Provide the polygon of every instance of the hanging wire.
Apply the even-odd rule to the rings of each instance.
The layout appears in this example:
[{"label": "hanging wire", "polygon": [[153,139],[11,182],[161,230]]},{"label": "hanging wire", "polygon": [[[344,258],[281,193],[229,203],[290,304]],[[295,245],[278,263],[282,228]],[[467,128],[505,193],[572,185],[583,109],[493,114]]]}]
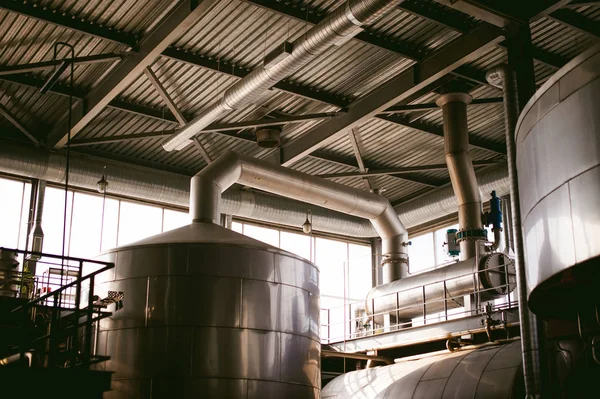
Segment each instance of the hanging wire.
[{"label": "hanging wire", "polygon": [[[65,42],[59,42],[54,43],[53,54],[53,62],[56,68],[58,49],[61,46],[66,47],[69,51],[71,55],[70,67],[69,86],[68,115],[67,137],[66,148],[65,182],[64,189],[65,193],[64,200],[63,228],[62,247],[61,272],[61,287],[63,283],[64,265],[64,260],[66,249],[66,232],[67,218],[68,196],[70,162],[71,127],[72,123],[73,91],[74,62],[72,61],[75,57],[75,51],[73,46]],[[62,302],[62,294],[59,301]],[[64,62],[67,59],[63,59]]]},{"label": "hanging wire", "polygon": [[107,184],[106,171],[106,166],[104,166],[103,169],[102,179],[97,183],[100,184],[103,180],[106,185],[102,190],[103,194],[102,207],[101,217],[100,236],[100,246],[99,251],[102,252],[103,236],[104,221],[105,215],[106,195],[108,183]]}]

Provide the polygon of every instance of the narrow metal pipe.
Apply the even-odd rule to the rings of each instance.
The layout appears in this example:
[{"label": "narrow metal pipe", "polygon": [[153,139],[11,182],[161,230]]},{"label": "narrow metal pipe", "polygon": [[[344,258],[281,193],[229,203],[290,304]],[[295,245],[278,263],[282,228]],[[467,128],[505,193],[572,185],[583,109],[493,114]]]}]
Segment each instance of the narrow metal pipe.
[{"label": "narrow metal pipe", "polygon": [[540,362],[540,349],[538,333],[538,323],[534,314],[530,312],[526,302],[528,297],[521,215],[516,158],[515,130],[519,114],[519,106],[517,92],[517,83],[514,71],[506,63],[487,71],[486,78],[490,84],[503,89],[508,170],[511,201],[510,209],[512,216],[512,230],[514,238],[515,261],[518,299],[519,305],[519,314],[521,326],[523,368],[527,398],[540,398],[542,393],[542,382]]},{"label": "narrow metal pipe", "polygon": [[[30,251],[40,253],[43,251],[44,233],[42,227],[43,212],[45,200],[45,193],[47,184],[46,180],[41,179],[37,181],[36,192],[37,195],[36,200],[36,208],[34,220],[34,225],[32,229],[31,237],[30,241],[31,245]],[[31,262],[28,266],[31,272],[35,272],[35,264]],[[27,258],[30,260],[35,260],[40,257],[36,255],[31,255]]]},{"label": "narrow metal pipe", "polygon": [[238,183],[276,194],[347,214],[369,219],[382,240],[382,247],[384,283],[389,282],[385,280],[399,278],[401,274],[398,270],[408,264],[406,244],[408,238],[407,231],[389,202],[385,197],[356,189],[296,171],[248,156],[229,151],[225,153],[191,179],[190,202],[190,216],[193,222],[206,222],[218,224],[220,220],[221,193],[234,184]]},{"label": "narrow metal pipe", "polygon": [[45,199],[45,190],[47,185],[45,180],[38,180],[37,191],[36,208],[35,217],[35,226],[41,226],[43,214],[43,210]]},{"label": "narrow metal pipe", "polygon": [[[467,106],[473,98],[467,93],[449,93],[440,96],[436,102],[443,110],[445,154],[453,189],[458,201],[459,234],[463,231],[483,231],[481,198],[473,165],[469,151],[469,143],[467,119]],[[477,237],[470,236],[464,239],[459,239],[461,253],[459,259],[464,260],[475,257]]]}]

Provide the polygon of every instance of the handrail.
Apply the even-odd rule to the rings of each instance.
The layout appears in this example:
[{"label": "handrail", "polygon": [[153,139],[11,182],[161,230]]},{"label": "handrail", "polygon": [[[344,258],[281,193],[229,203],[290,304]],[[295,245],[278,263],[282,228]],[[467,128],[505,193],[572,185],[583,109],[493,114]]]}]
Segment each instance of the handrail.
[{"label": "handrail", "polygon": [[0,247],[0,251],[4,250],[8,251],[22,254],[27,255],[39,255],[40,257],[44,257],[63,260],[70,260],[78,262],[94,263],[106,265],[113,264],[110,262],[101,261],[97,260],[93,260],[82,258],[68,256],[64,256],[53,254],[25,250],[8,248],[6,247]]},{"label": "handrail", "polygon": [[[72,257],[55,255],[1,247],[0,250],[21,254],[35,254],[42,258],[58,259],[61,261],[60,268],[61,279],[57,289],[46,294],[30,300],[12,310],[12,312],[22,311],[24,320],[22,328],[26,329],[29,323],[28,319],[35,313],[34,309],[38,306],[44,306],[51,311],[51,320],[48,325],[49,333],[35,339],[39,340],[49,340],[48,349],[44,353],[48,365],[52,368],[65,360],[58,357],[60,342],[67,342],[67,351],[71,354],[69,359],[73,361],[74,365],[89,368],[93,360],[92,349],[92,323],[111,313],[102,312],[95,307],[94,284],[96,276],[115,267],[115,263]],[[20,349],[20,361],[24,360],[25,354],[31,344],[27,339],[28,334],[23,334]],[[76,279],[63,285],[62,273],[66,270],[67,275],[72,268],[76,268]],[[89,290],[87,294],[87,305],[81,306],[82,292],[82,282],[89,279]],[[76,317],[75,325],[63,325],[60,320],[65,315],[69,317]],[[84,276],[82,275],[84,264],[91,264],[95,267],[101,267]],[[79,350],[80,343],[78,338],[80,326],[84,328],[84,349]],[[51,305],[43,303],[51,297]],[[83,312],[84,322],[80,321],[82,314],[78,312]],[[63,301],[67,297],[65,302],[66,306],[63,306]],[[75,295],[71,292],[75,287]],[[64,315],[63,311],[70,311]],[[95,312],[98,317],[93,317]],[[72,299],[74,295],[74,303]]]},{"label": "handrail", "polygon": [[[483,314],[479,307],[450,315],[449,311],[448,302],[462,299],[465,295],[450,295],[445,287],[447,282],[474,276],[474,284],[473,291],[470,295],[481,295],[482,293],[495,291],[500,288],[510,288],[513,284],[511,278],[516,275],[508,271],[504,264],[487,268],[485,272],[501,273],[506,276],[504,284],[488,288],[484,287],[476,277],[482,271],[478,270],[445,279],[440,279],[420,286],[412,287],[371,299],[373,304],[366,303],[371,301],[360,301],[346,304],[327,309],[321,309],[321,312],[326,312],[327,323],[321,324],[321,328],[327,330],[327,337],[322,337],[322,342],[338,342],[332,340],[332,334],[333,326],[341,326],[350,324],[350,329],[348,333],[344,332],[339,341],[350,339],[367,334],[376,334],[376,329],[373,323],[377,316],[389,314],[399,314],[404,310],[422,307],[423,311],[422,317],[416,318],[425,324],[447,320],[449,316],[456,318],[460,315],[467,317],[472,315]],[[427,299],[425,293],[422,300],[408,306],[396,306],[397,309],[375,312],[375,301],[397,297],[409,291],[421,290],[426,291],[427,287],[435,286],[438,291],[440,284],[444,284],[443,297],[438,297]],[[507,298],[506,303],[492,306],[494,310],[511,309],[519,304],[510,298],[511,293],[510,289],[505,289],[506,293],[500,296]],[[366,319],[371,322],[372,329],[357,331],[357,323]],[[434,311],[427,315],[427,308],[444,302],[444,309],[441,313]],[[371,314],[355,315],[354,311],[359,308],[366,310],[366,306],[373,307]],[[344,314],[342,321],[331,323],[332,315],[336,311]],[[404,321],[385,327],[394,328],[408,327],[413,323]],[[351,317],[345,317],[346,313]]]},{"label": "handrail", "polygon": [[29,306],[34,305],[39,302],[56,295],[66,290],[66,289],[78,284],[83,281],[103,272],[114,268],[114,264],[110,263],[110,264],[101,269],[86,275],[76,280],[75,280],[68,284],[63,286],[59,289],[51,292],[43,296],[34,299],[25,304],[15,308],[12,312],[19,310],[24,306]]}]

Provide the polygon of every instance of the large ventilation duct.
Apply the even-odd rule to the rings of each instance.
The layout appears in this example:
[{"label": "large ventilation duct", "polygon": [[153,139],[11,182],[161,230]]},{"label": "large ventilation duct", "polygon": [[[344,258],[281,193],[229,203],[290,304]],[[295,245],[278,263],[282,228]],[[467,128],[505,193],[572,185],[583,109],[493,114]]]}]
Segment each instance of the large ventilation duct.
[{"label": "large ventilation duct", "polygon": [[407,232],[387,199],[382,196],[354,189],[350,187],[299,172],[248,156],[228,151],[192,178],[190,198],[190,214],[193,222],[206,222],[219,223],[221,194],[236,182],[242,184],[269,192],[348,214],[369,219],[382,240],[383,274],[385,283],[401,278],[407,269],[408,257],[406,250]]},{"label": "large ventilation duct", "polygon": [[[106,166],[110,185],[109,194],[117,195],[184,207],[189,206],[189,176],[177,174],[72,152],[70,168],[70,186],[97,191],[97,182]],[[259,192],[231,188],[222,195],[222,212],[236,216],[265,222],[298,227],[306,220],[306,203]],[[0,172],[44,180],[53,183],[64,183],[64,175],[66,158],[63,152],[51,152],[6,141],[0,141]],[[452,187],[449,185],[395,207],[396,211],[405,227],[410,228],[455,213],[457,208],[457,202]],[[313,218],[312,222],[314,230],[328,233],[367,238],[377,236],[377,232],[368,220],[318,207],[311,207]],[[502,163],[476,174],[481,192],[486,193],[496,190],[499,197],[510,193],[506,164]]]},{"label": "large ventilation duct", "polygon": [[361,26],[369,24],[397,5],[401,1],[363,0],[348,0],[291,44],[291,53],[284,57],[275,57],[275,61],[259,67],[227,90],[221,99],[212,106],[208,108],[162,145],[166,151],[179,150],[190,144],[189,139],[201,132],[204,128],[227,112],[232,110],[239,109],[255,102],[260,95],[280,81],[296,71],[333,45],[340,45],[346,42],[362,30]]},{"label": "large ventilation duct", "polygon": [[482,224],[482,209],[481,198],[474,169],[469,151],[469,142],[467,118],[467,106],[473,98],[467,93],[449,93],[441,96],[436,102],[443,110],[445,155],[451,181],[458,203],[459,232],[455,233],[460,246],[460,259],[465,260],[476,256],[476,240],[485,239],[487,235]]},{"label": "large ventilation duct", "polygon": [[515,72],[504,63],[488,71],[486,77],[489,83],[503,90],[505,125],[505,134],[507,150],[508,174],[509,178],[511,202],[512,229],[514,233],[514,246],[517,283],[517,294],[519,305],[519,317],[521,325],[523,368],[527,396],[533,398],[538,397],[542,394],[542,389],[538,327],[535,315],[531,313],[527,305],[527,282],[521,216],[519,205],[520,199],[516,161],[515,129],[520,111],[518,101]]},{"label": "large ventilation duct", "polygon": [[[71,152],[69,181],[71,186],[96,191],[98,179],[102,176],[105,165],[109,184],[109,194],[117,195],[184,207],[189,205],[189,176],[172,173]],[[222,195],[222,212],[244,218],[287,226],[300,227],[306,219],[307,204],[298,201],[260,192],[231,188]],[[64,177],[66,158],[63,152],[51,152],[2,140],[0,144],[0,172],[44,180],[53,183],[64,183]],[[317,231],[348,236],[370,238],[378,234],[368,220],[318,207],[311,207],[313,229]]]}]

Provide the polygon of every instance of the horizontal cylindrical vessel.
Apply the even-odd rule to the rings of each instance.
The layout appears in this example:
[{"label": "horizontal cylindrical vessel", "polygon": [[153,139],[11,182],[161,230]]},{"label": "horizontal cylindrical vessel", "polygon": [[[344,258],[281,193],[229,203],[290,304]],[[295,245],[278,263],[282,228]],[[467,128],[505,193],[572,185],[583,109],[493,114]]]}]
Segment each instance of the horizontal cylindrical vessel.
[{"label": "horizontal cylindrical vessel", "polygon": [[96,283],[96,293],[104,299],[110,291],[124,292],[123,307],[101,322],[96,345],[98,355],[110,356],[110,360],[97,366],[104,370],[113,371],[112,390],[105,397],[126,398],[263,398],[270,397],[318,399],[320,388],[320,361],[318,268],[306,260],[214,224],[195,223],[109,252],[102,256],[116,265],[103,280]]},{"label": "horizontal cylindrical vessel", "polygon": [[378,286],[372,289],[367,296],[365,307],[369,316],[374,316],[375,323],[383,325],[384,314],[390,314],[401,320],[416,318],[431,313],[443,312],[445,308],[452,309],[464,306],[463,296],[479,291],[481,301],[487,301],[495,299],[512,291],[516,285],[513,261],[504,254],[496,253],[484,256],[478,264],[474,258],[452,264],[448,266],[426,272]]},{"label": "horizontal cylindrical vessel", "polygon": [[546,82],[524,108],[516,127],[517,166],[524,239],[526,271],[529,294],[529,307],[536,315],[546,318],[575,318],[583,306],[590,306],[592,314],[598,305],[597,282],[600,277],[600,209],[598,205],[600,196],[600,98],[600,46],[596,46],[573,60]]},{"label": "horizontal cylindrical vessel", "polygon": [[406,399],[414,398],[435,399],[449,398],[500,399],[521,398],[525,397],[523,379],[521,369],[521,346],[519,340],[507,344],[488,346],[469,350],[465,349],[450,353],[427,354],[417,359],[400,360],[397,364],[351,372],[337,377],[323,388],[321,399],[348,399],[352,398],[375,399],[383,398]]}]

